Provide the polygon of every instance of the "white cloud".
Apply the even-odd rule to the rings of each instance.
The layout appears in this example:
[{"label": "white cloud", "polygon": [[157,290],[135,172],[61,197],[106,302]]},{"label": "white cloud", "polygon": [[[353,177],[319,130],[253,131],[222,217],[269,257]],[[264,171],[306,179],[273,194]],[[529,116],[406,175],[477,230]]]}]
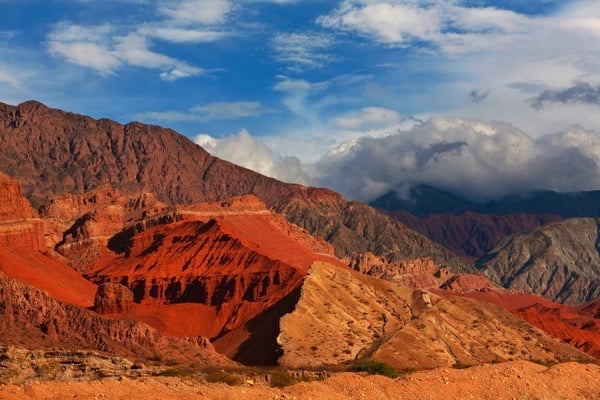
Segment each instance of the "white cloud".
[{"label": "white cloud", "polygon": [[322,68],[336,59],[333,55],[326,52],[334,43],[333,37],[327,34],[310,32],[300,33],[291,33],[279,32],[272,37],[271,44],[273,51],[273,57],[279,62],[287,65],[287,69],[294,72],[301,72],[305,70]]},{"label": "white cloud", "polygon": [[12,68],[9,68],[0,64],[0,84],[7,84],[13,88],[18,89],[23,87],[23,83],[22,79],[17,72],[13,71]]},{"label": "white cloud", "polygon": [[233,119],[253,117],[259,116],[265,112],[265,110],[260,102],[238,101],[240,102],[218,102],[192,107],[190,111],[203,116],[208,119]]},{"label": "white cloud", "polygon": [[135,116],[137,119],[155,121],[198,121],[203,122],[215,120],[229,120],[256,117],[272,111],[264,107],[260,102],[252,101],[240,101],[236,102],[219,102],[209,103],[192,107],[187,112],[173,111],[151,112],[142,113]]},{"label": "white cloud", "polygon": [[121,64],[120,59],[112,51],[97,44],[88,42],[69,42],[51,41],[48,45],[48,49],[51,54],[58,54],[64,56],[67,61],[76,64],[93,69],[104,75],[112,74]]},{"label": "white cloud", "polygon": [[161,70],[160,76],[163,80],[172,81],[179,79],[203,74],[203,69],[190,65],[183,61],[150,50],[150,44],[146,36],[136,33],[131,33],[124,36],[117,35],[115,28],[109,25],[104,25],[88,27],[60,23],[48,36],[47,48],[50,53],[63,56],[69,62],[93,69],[103,75],[115,74],[116,70],[125,65]]},{"label": "white cloud", "polygon": [[286,182],[303,183],[307,183],[308,177],[299,160],[295,157],[281,157],[274,154],[265,144],[251,136],[246,130],[239,131],[239,133],[220,139],[204,134],[197,135],[194,140],[198,144],[202,146],[212,154],[218,157],[232,162],[260,173]]},{"label": "white cloud", "polygon": [[353,31],[372,37],[379,41],[389,44],[403,44],[415,38],[429,40],[438,34],[442,26],[442,20],[437,9],[419,7],[413,4],[400,4],[393,2],[385,2],[344,0],[338,9],[327,15],[319,18],[319,22],[325,27],[330,28]]},{"label": "white cloud", "polygon": [[509,10],[504,10],[493,7],[469,7],[453,1],[367,0],[344,0],[340,7],[326,15],[320,17],[318,21],[322,26],[336,30],[353,32],[371,38],[377,43],[388,45],[410,46],[414,44],[425,47],[433,45],[439,51],[446,53],[463,53],[496,48],[509,42],[526,31],[527,25],[534,23],[534,20]]},{"label": "white cloud", "polygon": [[174,1],[170,1],[159,7],[159,11],[165,15],[175,20],[191,24],[197,24],[195,23],[210,25],[223,23],[233,7],[231,2],[227,0],[178,0]]},{"label": "white cloud", "polygon": [[600,135],[575,126],[563,132],[534,139],[511,125],[504,123],[485,123],[478,121],[435,117],[406,131],[380,138],[365,137],[357,141],[344,151],[332,152],[321,159],[316,165],[320,175],[315,179],[315,183],[333,188],[352,198],[371,200],[387,192],[407,184],[427,184],[475,199],[488,199],[538,189],[565,191],[592,190],[600,186]]},{"label": "white cloud", "polygon": [[163,80],[171,81],[192,76],[201,75],[204,71],[200,68],[192,66],[184,62],[159,53],[154,52],[149,49],[147,39],[143,36],[136,34],[130,34],[126,36],[118,39],[114,49],[119,56],[126,64],[147,68],[154,68],[164,70],[160,75]]},{"label": "white cloud", "polygon": [[[306,136],[307,141],[320,148],[322,156],[315,161],[280,155],[293,153],[304,145],[300,138],[264,137],[255,139],[246,131],[221,139],[206,135],[197,135],[195,141],[217,156],[275,178],[287,181],[332,188],[349,198],[367,201],[374,199],[391,190],[400,190],[414,184],[426,184],[476,200],[488,200],[512,194],[524,194],[536,189],[564,191],[594,190],[600,187],[600,134],[575,125],[563,131],[534,138],[507,123],[438,117],[422,122],[413,121],[412,127],[391,132],[384,136],[363,136],[344,142],[332,141],[330,136],[319,138]],[[351,125],[368,127],[369,114],[365,113],[365,122]]]},{"label": "white cloud", "polygon": [[345,129],[352,129],[350,130],[362,129],[368,127],[373,127],[386,126],[400,122],[402,118],[400,114],[396,111],[380,107],[365,107],[357,112],[353,112],[336,118],[335,121],[338,127]]},{"label": "white cloud", "polygon": [[217,41],[228,35],[226,32],[201,28],[183,28],[175,26],[146,24],[138,28],[137,32],[142,35],[159,39],[173,43],[205,43]]},{"label": "white cloud", "polygon": [[64,56],[68,62],[81,65],[95,70],[104,75],[112,74],[121,65],[121,61],[117,55],[110,48],[110,35],[114,32],[114,28],[110,25],[106,24],[89,27],[62,23],[55,26],[55,28],[48,36],[47,49],[52,54]]}]

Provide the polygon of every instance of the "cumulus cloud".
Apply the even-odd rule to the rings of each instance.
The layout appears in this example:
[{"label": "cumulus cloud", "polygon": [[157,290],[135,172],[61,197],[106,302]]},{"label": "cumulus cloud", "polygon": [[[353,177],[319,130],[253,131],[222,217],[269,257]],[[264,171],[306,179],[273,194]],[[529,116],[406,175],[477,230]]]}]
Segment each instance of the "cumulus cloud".
[{"label": "cumulus cloud", "polygon": [[592,105],[600,105],[600,87],[587,82],[576,82],[573,86],[561,89],[547,89],[543,91],[531,101],[532,107],[538,110],[544,108],[545,104],[554,103],[569,104],[576,103]]},{"label": "cumulus cloud", "polygon": [[321,68],[335,60],[333,55],[326,52],[333,45],[334,41],[332,36],[322,33],[307,32],[301,33],[289,33],[281,32],[274,35],[271,41],[271,46],[273,50],[273,57],[279,62],[287,65],[288,70],[294,72],[301,72],[305,70]]},{"label": "cumulus cloud", "polygon": [[561,133],[547,135],[534,139],[508,123],[485,123],[477,121],[435,117],[406,131],[380,138],[363,137],[345,151],[326,155],[317,164],[316,169],[321,174],[314,179],[316,184],[331,187],[350,197],[367,201],[408,184],[428,184],[476,200],[492,199],[515,193],[524,193],[538,189],[565,191],[590,190],[600,188],[600,135],[575,126]]},{"label": "cumulus cloud", "polygon": [[194,139],[195,142],[203,147],[212,154],[218,157],[232,162],[260,173],[283,181],[297,183],[308,183],[309,179],[306,167],[301,164],[298,158],[289,156],[283,157],[277,155],[263,143],[250,135],[245,129],[236,134],[223,138],[215,138],[209,135],[203,134],[197,135]]},{"label": "cumulus cloud", "polygon": [[598,189],[600,185],[600,134],[575,126],[560,132],[534,138],[508,123],[437,117],[415,124],[410,128],[380,137],[366,136],[340,143],[322,143],[326,152],[317,161],[301,162],[298,158],[280,155],[267,146],[268,140],[254,138],[246,131],[221,139],[206,135],[198,135],[195,141],[217,156],[281,180],[331,188],[352,199],[370,201],[390,191],[404,191],[412,185],[425,184],[477,201],[490,200],[513,194],[525,194],[535,190],[577,191]]},{"label": "cumulus cloud", "polygon": [[187,112],[173,111],[165,111],[141,113],[136,115],[136,119],[156,121],[196,121],[203,122],[215,120],[228,120],[257,117],[267,112],[271,112],[271,110],[265,108],[260,102],[252,101],[239,101],[235,102],[219,102],[209,103],[192,107]]}]

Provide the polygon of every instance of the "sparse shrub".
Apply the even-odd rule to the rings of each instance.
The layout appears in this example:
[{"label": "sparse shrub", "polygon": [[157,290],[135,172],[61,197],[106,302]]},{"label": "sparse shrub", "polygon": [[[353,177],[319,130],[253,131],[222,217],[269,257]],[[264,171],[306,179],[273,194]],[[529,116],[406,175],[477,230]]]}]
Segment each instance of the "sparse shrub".
[{"label": "sparse shrub", "polygon": [[318,349],[319,348],[315,345],[314,345],[310,347],[310,349],[312,352],[316,352]]},{"label": "sparse shrub", "polygon": [[224,370],[213,369],[205,370],[205,378],[206,382],[213,383],[224,383],[230,386],[238,385],[242,383],[242,379],[238,376],[228,372]]},{"label": "sparse shrub", "polygon": [[273,371],[270,376],[270,385],[273,387],[284,387],[289,386],[296,383],[296,379],[289,373],[284,371]]},{"label": "sparse shrub", "polygon": [[357,372],[366,372],[369,374],[373,374],[386,376],[391,378],[395,378],[399,375],[394,368],[387,364],[383,362],[372,360],[361,360],[353,363],[350,367],[350,371]]}]

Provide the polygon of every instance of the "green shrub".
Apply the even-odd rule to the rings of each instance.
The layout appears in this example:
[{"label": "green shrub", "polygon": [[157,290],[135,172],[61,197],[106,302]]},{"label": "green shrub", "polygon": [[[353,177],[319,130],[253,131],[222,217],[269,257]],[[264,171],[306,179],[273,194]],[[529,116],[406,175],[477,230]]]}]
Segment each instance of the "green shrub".
[{"label": "green shrub", "polygon": [[373,360],[361,360],[353,363],[350,367],[350,371],[357,372],[366,372],[369,374],[374,374],[381,375],[392,378],[396,378],[399,374],[392,367],[385,363]]},{"label": "green shrub", "polygon": [[282,371],[275,371],[270,374],[270,383],[272,387],[284,387],[289,386],[297,382],[296,380],[290,373]]}]

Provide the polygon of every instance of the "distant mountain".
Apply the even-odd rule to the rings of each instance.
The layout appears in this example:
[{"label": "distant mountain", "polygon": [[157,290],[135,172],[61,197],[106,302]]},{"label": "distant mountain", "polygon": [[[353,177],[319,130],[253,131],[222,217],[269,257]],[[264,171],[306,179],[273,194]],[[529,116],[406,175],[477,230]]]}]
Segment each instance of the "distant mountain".
[{"label": "distant mountain", "polygon": [[447,247],[456,254],[469,260],[474,261],[488,252],[505,237],[556,221],[561,220],[561,216],[548,214],[528,214],[524,213],[501,215],[478,213],[467,211],[459,215],[448,213],[430,214],[422,218],[417,217],[406,211],[390,212],[391,216],[408,227]]},{"label": "distant mountain", "polygon": [[48,202],[56,196],[71,193],[79,194],[104,185],[110,185],[125,194],[153,193],[157,199],[167,204],[186,204],[222,200],[235,196],[252,194],[263,200],[270,209],[281,213],[290,221],[333,244],[337,257],[353,257],[368,251],[393,261],[424,257],[432,257],[437,265],[449,266],[458,270],[466,269],[465,263],[446,249],[362,203],[349,203],[340,195],[325,189],[317,189],[280,182],[214,157],[185,137],[169,129],[135,123],[124,125],[105,119],[97,120],[84,116],[49,108],[34,100],[15,106],[0,104],[0,170],[21,182],[25,196],[37,207]]},{"label": "distant mountain", "polygon": [[508,196],[497,200],[480,203],[474,202],[435,188],[425,185],[414,185],[406,196],[400,197],[396,192],[392,191],[369,203],[374,207],[391,212],[402,211],[407,211],[415,216],[423,218],[433,214],[449,213],[454,215],[458,215],[468,212],[497,215],[521,214],[550,215],[557,215],[563,218],[578,217],[593,217],[600,216],[600,190],[592,191],[563,193],[552,191],[535,191],[518,195]]},{"label": "distant mountain", "polygon": [[600,238],[598,233],[600,228],[600,219],[584,218],[572,218],[533,229],[504,239],[491,251],[476,263],[476,267],[494,282],[513,290],[539,294],[553,301],[568,304],[580,304],[600,298]]},{"label": "distant mountain", "polygon": [[492,249],[502,238],[534,228],[563,218],[600,216],[600,191],[564,193],[549,191],[537,191],[527,194],[511,196],[483,203],[477,203],[425,185],[416,185],[410,189],[406,197],[400,197],[393,191],[369,203],[374,207],[384,210],[396,220],[450,249],[456,254],[472,261],[482,256]]}]

